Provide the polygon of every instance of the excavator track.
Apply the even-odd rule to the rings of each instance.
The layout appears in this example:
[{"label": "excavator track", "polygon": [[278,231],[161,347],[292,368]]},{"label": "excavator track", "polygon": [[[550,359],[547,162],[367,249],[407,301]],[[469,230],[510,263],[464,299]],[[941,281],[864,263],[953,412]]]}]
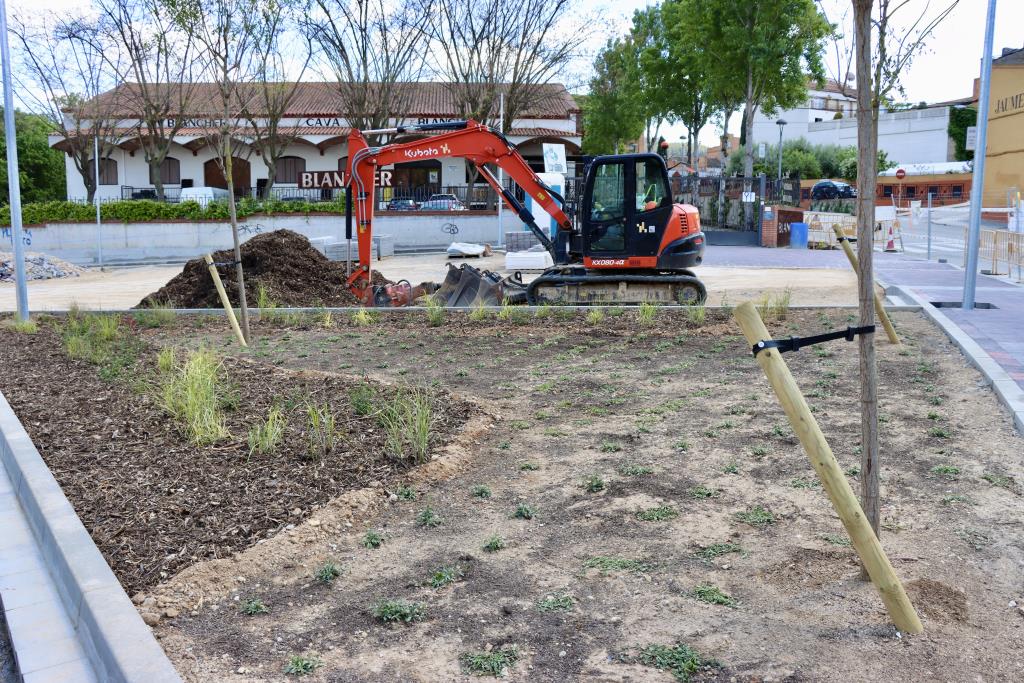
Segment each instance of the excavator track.
[{"label": "excavator track", "polygon": [[707,293],[705,286],[692,271],[687,270],[650,274],[626,273],[598,273],[578,268],[563,269],[555,268],[544,272],[527,286],[527,301],[531,306],[546,303],[576,305],[603,305],[653,303],[692,305],[703,303],[706,299]]}]

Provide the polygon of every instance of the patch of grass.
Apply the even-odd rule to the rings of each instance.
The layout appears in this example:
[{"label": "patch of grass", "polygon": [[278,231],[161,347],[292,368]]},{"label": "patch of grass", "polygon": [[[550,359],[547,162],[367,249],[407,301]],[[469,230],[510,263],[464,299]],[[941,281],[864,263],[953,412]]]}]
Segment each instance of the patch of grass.
[{"label": "patch of grass", "polygon": [[688,490],[689,497],[700,499],[713,498],[720,497],[721,492],[717,489],[700,485],[698,486],[692,487]]},{"label": "patch of grass", "polygon": [[493,534],[487,538],[482,548],[488,552],[496,552],[506,547],[506,543],[500,535],[496,534]]},{"label": "patch of grass", "polygon": [[648,325],[653,323],[657,312],[657,308],[654,304],[647,302],[642,302],[638,309],[637,318],[637,322],[644,325]]},{"label": "patch of grass", "polygon": [[399,500],[411,501],[417,499],[417,492],[413,487],[406,485],[399,485],[395,492]]},{"label": "patch of grass", "polygon": [[362,541],[363,546],[368,549],[375,549],[379,548],[384,544],[385,540],[384,536],[375,530],[368,530],[364,535]]},{"label": "patch of grass", "polygon": [[302,676],[313,673],[317,669],[322,666],[322,662],[316,657],[309,657],[298,655],[293,655],[288,661],[283,671],[287,675]]},{"label": "patch of grass", "polygon": [[518,649],[515,645],[507,645],[491,651],[469,652],[461,654],[459,658],[460,663],[466,672],[476,675],[489,675],[497,678],[505,676],[518,660],[519,656]]},{"label": "patch of grass", "polygon": [[323,584],[330,584],[341,575],[341,569],[336,563],[328,561],[321,566],[314,574],[315,580]]},{"label": "patch of grass", "polygon": [[152,329],[171,324],[175,321],[176,315],[171,307],[170,303],[156,303],[151,301],[147,301],[146,308],[138,309],[131,315],[140,327]]},{"label": "patch of grass", "polygon": [[808,478],[799,477],[791,479],[790,486],[797,489],[816,489],[821,487],[821,484],[819,480],[814,478]]},{"label": "patch of grass", "polygon": [[86,361],[99,367],[99,376],[106,380],[114,380],[135,363],[141,349],[141,342],[121,326],[121,317],[115,314],[93,315],[83,315],[71,310],[64,322],[61,332],[65,350],[69,357]]},{"label": "patch of grass", "polygon": [[769,454],[771,451],[770,447],[766,445],[757,445],[751,448],[751,454],[757,458],[761,458]]},{"label": "patch of grass", "polygon": [[786,432],[783,426],[778,424],[774,424],[771,429],[770,434],[775,437],[782,437],[786,436]]},{"label": "patch of grass", "polygon": [[823,534],[821,538],[832,545],[843,547],[852,547],[852,542],[847,536],[838,534]]},{"label": "patch of grass", "polygon": [[520,463],[519,468],[522,471],[536,471],[540,469],[540,465],[533,461],[527,461]]},{"label": "patch of grass", "polygon": [[696,326],[701,326],[705,324],[706,320],[706,308],[704,304],[686,306],[687,321]]},{"label": "patch of grass", "polygon": [[685,645],[678,643],[673,646],[656,645],[648,645],[641,649],[636,659],[640,664],[669,672],[677,682],[684,683],[688,682],[693,674],[697,673],[704,668],[717,667],[717,662],[702,658],[696,651]]},{"label": "patch of grass", "polygon": [[934,411],[929,411],[927,414],[927,419],[932,420],[940,420],[942,416],[938,413]]},{"label": "patch of grass", "polygon": [[607,453],[618,452],[622,450],[621,444],[611,441],[606,440],[601,443],[600,447],[600,451]]},{"label": "patch of grass", "polygon": [[765,294],[761,299],[757,305],[757,309],[763,320],[787,320],[792,294],[791,288],[786,288],[781,293],[771,294]]},{"label": "patch of grass", "polygon": [[426,462],[429,458],[431,429],[434,417],[429,395],[423,390],[410,388],[398,391],[380,412],[378,420],[385,432],[386,440],[386,450],[391,456],[401,460],[406,459],[418,464]]},{"label": "patch of grass", "polygon": [[993,473],[984,473],[982,476],[983,479],[993,486],[999,487],[1007,489],[1012,489],[1015,485],[1015,481],[1013,477],[1005,475]]},{"label": "patch of grass", "polygon": [[166,347],[159,350],[157,354],[157,368],[159,373],[164,374],[173,371],[177,364],[177,356],[175,347]]},{"label": "patch of grass", "polygon": [[619,571],[625,571],[637,573],[643,573],[651,571],[653,567],[651,564],[638,560],[628,558],[609,556],[594,556],[585,560],[583,564],[584,568],[589,569],[597,569],[603,574]]},{"label": "patch of grass", "polygon": [[471,490],[473,496],[479,498],[486,499],[491,498],[492,492],[490,488],[486,485],[474,485]]},{"label": "patch of grass", "polygon": [[605,314],[603,310],[599,309],[595,309],[588,312],[585,319],[588,324],[593,325],[597,325],[603,322],[605,318]]},{"label": "patch of grass", "polygon": [[349,391],[349,401],[353,410],[357,415],[364,416],[370,415],[375,412],[375,407],[379,399],[378,394],[374,387],[367,383],[361,383]]},{"label": "patch of grass", "polygon": [[351,320],[354,325],[364,327],[373,325],[377,321],[378,317],[376,313],[365,309],[361,309],[351,314]]},{"label": "patch of grass", "polygon": [[261,599],[257,597],[246,599],[241,605],[240,610],[243,613],[251,616],[268,613],[269,609]]},{"label": "patch of grass", "polygon": [[573,609],[575,602],[573,598],[567,594],[551,594],[540,600],[537,604],[538,610],[542,612],[559,611],[567,611]]},{"label": "patch of grass", "polygon": [[337,442],[338,433],[335,424],[335,418],[329,404],[325,403],[320,404],[306,403],[305,408],[307,423],[306,433],[307,443],[307,451],[310,456],[316,458],[321,458],[333,451]]},{"label": "patch of grass", "polygon": [[469,320],[473,322],[481,322],[486,320],[489,316],[489,312],[482,302],[478,302],[476,306],[473,307],[468,316]]},{"label": "patch of grass", "polygon": [[462,567],[457,564],[452,566],[442,566],[435,570],[431,575],[428,582],[432,588],[438,589],[456,582],[464,578],[465,573]]},{"label": "patch of grass", "polygon": [[673,444],[673,449],[684,452],[689,450],[690,446],[689,442],[685,440],[679,440]]},{"label": "patch of grass", "polygon": [[737,544],[727,543],[717,543],[704,547],[698,549],[694,554],[705,561],[709,561],[723,555],[734,553],[739,553],[743,552],[742,547]]},{"label": "patch of grass", "polygon": [[849,467],[844,470],[845,475],[853,477],[859,475],[860,471],[860,467],[858,465],[854,465]]},{"label": "patch of grass", "polygon": [[942,397],[933,395],[928,397],[928,403],[935,406],[943,405],[944,400]]},{"label": "patch of grass", "polygon": [[429,326],[436,327],[442,325],[445,317],[445,309],[442,304],[432,297],[426,297],[426,314]]},{"label": "patch of grass", "polygon": [[972,504],[972,502],[968,496],[959,494],[944,495],[940,500],[940,504],[946,506],[950,506],[964,504]]},{"label": "patch of grass", "polygon": [[723,468],[723,473],[728,474],[738,474],[740,470],[738,465],[736,462],[732,462],[728,464]]},{"label": "patch of grass", "polygon": [[948,428],[939,426],[935,426],[928,430],[928,435],[932,437],[939,438],[948,438],[952,436],[952,432]]},{"label": "patch of grass", "polygon": [[652,474],[654,470],[649,466],[632,463],[624,463],[618,467],[618,472],[625,476],[643,476]]},{"label": "patch of grass", "polygon": [[762,528],[775,523],[776,519],[772,513],[761,505],[750,508],[744,512],[736,513],[735,518],[739,521],[757,528]]},{"label": "patch of grass", "polygon": [[247,438],[250,456],[255,453],[264,454],[272,454],[277,448],[285,434],[286,421],[281,408],[275,405],[269,411],[265,420],[254,425],[249,431]]},{"label": "patch of grass", "polygon": [[956,478],[960,475],[961,471],[959,467],[951,465],[936,465],[930,469],[930,472],[935,475],[944,476],[950,478]]},{"label": "patch of grass", "polygon": [[160,388],[160,400],[165,411],[182,424],[185,433],[189,440],[200,446],[214,443],[230,436],[221,407],[226,392],[223,385],[221,360],[210,351],[200,350],[192,353],[184,363],[162,377]]},{"label": "patch of grass", "polygon": [[535,508],[525,503],[519,503],[516,507],[512,515],[513,518],[529,520],[533,519],[536,514]]},{"label": "patch of grass", "polygon": [[582,486],[584,490],[590,493],[596,493],[605,490],[606,486],[605,480],[599,474],[592,474],[583,481]]},{"label": "patch of grass", "polygon": [[513,420],[509,422],[509,427],[516,430],[524,430],[530,428],[530,422],[523,420]]},{"label": "patch of grass", "polygon": [[443,519],[436,514],[431,507],[428,506],[419,513],[416,518],[416,525],[423,528],[434,528],[439,526],[443,523]]},{"label": "patch of grass", "polygon": [[670,520],[678,517],[678,511],[670,505],[649,508],[636,512],[636,517],[641,521],[653,522]]},{"label": "patch of grass", "polygon": [[725,593],[716,586],[710,583],[701,583],[692,590],[692,596],[698,600],[711,604],[733,607],[737,604],[737,600]]},{"label": "patch of grass", "polygon": [[402,599],[382,599],[373,604],[372,613],[375,618],[385,623],[410,623],[421,620],[425,617],[425,608],[423,603],[409,601]]}]

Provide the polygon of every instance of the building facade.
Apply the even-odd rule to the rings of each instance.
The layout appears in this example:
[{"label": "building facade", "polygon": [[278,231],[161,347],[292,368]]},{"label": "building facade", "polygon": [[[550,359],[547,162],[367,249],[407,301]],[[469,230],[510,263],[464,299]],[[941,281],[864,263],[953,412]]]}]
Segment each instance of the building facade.
[{"label": "building facade", "polygon": [[[299,189],[299,174],[306,171],[343,171],[347,161],[347,139],[350,132],[339,93],[330,83],[301,83],[279,124],[279,134],[290,142],[277,163],[272,196],[283,198],[321,196],[321,192]],[[564,144],[570,167],[579,159],[582,133],[580,112],[571,95],[558,83],[540,88],[534,102],[514,121],[505,135],[536,170],[543,170],[542,143]],[[116,140],[107,153],[101,155],[97,195],[103,200],[154,197],[155,190],[139,139],[144,132],[129,84],[102,96],[124,102],[117,113]],[[227,188],[208,136],[216,122],[191,112],[173,113],[186,119],[171,141],[170,150],[159,172],[168,198],[175,199],[183,188],[200,187]],[[388,168],[390,187],[386,195],[423,198],[468,184],[466,161],[459,158],[441,158],[397,164]],[[251,128],[240,118],[233,139],[237,152],[233,161],[236,193],[257,196],[268,182],[268,168],[261,158],[255,132],[266,123],[255,113],[256,129]],[[407,114],[392,119],[391,126],[458,120],[457,110],[444,83],[402,84],[413,91],[402,98],[406,103]],[[66,157],[67,199],[78,200],[87,197],[85,184],[71,159]],[[395,136],[393,143],[431,136],[428,132]],[[65,141],[61,136],[50,136],[50,146],[60,149]],[[199,84],[199,89],[212,87],[208,84]]]},{"label": "building facade", "polygon": [[[990,86],[989,121],[984,180],[984,196],[985,206],[1000,206],[1007,198],[1007,193],[1024,192],[1024,48],[1014,49],[1004,49],[1001,56],[993,61]],[[1020,201],[1019,194],[1015,200]]]}]

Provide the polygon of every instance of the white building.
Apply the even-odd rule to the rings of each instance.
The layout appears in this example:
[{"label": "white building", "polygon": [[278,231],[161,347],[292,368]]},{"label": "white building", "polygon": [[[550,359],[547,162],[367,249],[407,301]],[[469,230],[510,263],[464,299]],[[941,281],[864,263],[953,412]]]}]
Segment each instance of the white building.
[{"label": "white building", "polygon": [[[301,83],[291,106],[280,122],[280,134],[295,137],[277,164],[273,186],[275,197],[301,196],[312,191],[298,189],[298,175],[305,171],[335,171],[346,168],[349,128],[337,88],[329,83]],[[536,170],[543,170],[542,142],[564,143],[570,165],[579,158],[581,145],[580,112],[574,100],[561,83],[542,87],[530,108],[514,121],[506,135]],[[154,196],[149,167],[139,144],[146,127],[140,125],[138,110],[132,111],[132,83],[101,95],[127,104],[119,106],[116,145],[106,158],[101,158],[99,193],[100,199],[140,198]],[[171,114],[188,119],[174,137],[160,174],[168,197],[174,199],[183,187],[227,187],[207,138],[206,121],[190,111]],[[390,168],[393,196],[426,196],[468,184],[464,159],[443,158],[398,164]],[[407,115],[392,121],[391,126],[454,120],[458,117],[445,83],[417,83],[403,85],[411,90]],[[234,160],[235,185],[240,194],[255,194],[267,184],[268,171],[244,126],[234,138],[238,150]],[[67,194],[69,199],[84,199],[88,192],[70,157],[66,158]],[[409,141],[430,133],[399,135],[394,141]],[[63,137],[50,136],[51,147],[62,148]]]},{"label": "white building", "polygon": [[[813,86],[803,107],[779,111],[769,117],[760,111],[754,116],[753,143],[778,144],[780,127],[776,122],[781,119],[787,123],[782,127],[783,141],[803,138],[813,145],[857,146],[856,92],[849,88],[843,89],[832,80],[822,87]],[[899,165],[954,161],[955,148],[948,134],[949,106],[941,105],[929,108],[883,113],[879,117],[879,150],[886,152],[889,160]]]}]

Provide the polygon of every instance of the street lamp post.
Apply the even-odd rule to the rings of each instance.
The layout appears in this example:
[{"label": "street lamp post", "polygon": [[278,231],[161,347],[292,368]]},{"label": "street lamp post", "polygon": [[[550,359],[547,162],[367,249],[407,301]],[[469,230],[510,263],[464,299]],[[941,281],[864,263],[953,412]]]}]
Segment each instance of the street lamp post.
[{"label": "street lamp post", "polygon": [[783,170],[782,165],[782,152],[783,130],[784,126],[788,123],[783,119],[778,119],[776,122],[779,127],[778,165],[778,178],[781,184]]}]

